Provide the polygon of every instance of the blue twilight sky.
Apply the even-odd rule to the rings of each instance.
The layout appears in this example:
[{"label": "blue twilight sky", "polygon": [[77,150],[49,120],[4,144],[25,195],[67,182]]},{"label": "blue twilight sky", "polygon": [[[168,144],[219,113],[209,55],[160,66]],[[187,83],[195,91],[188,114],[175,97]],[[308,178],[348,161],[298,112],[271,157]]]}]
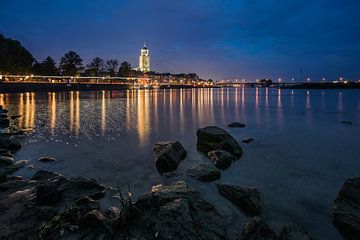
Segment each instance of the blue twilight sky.
[{"label": "blue twilight sky", "polygon": [[268,77],[275,78],[299,78],[299,68],[303,68],[304,76],[310,76],[314,81],[322,78],[333,79],[340,77],[356,80],[360,79],[360,0],[172,0],[0,0],[0,32],[7,37],[19,40],[40,61],[50,54],[58,63],[60,58],[67,50],[76,50],[87,63],[94,57],[99,56],[105,59],[116,58],[120,61],[128,60],[135,68],[138,64],[139,51],[145,41],[150,50],[152,68],[160,72],[195,72],[204,78],[222,79],[232,77],[251,79]]}]

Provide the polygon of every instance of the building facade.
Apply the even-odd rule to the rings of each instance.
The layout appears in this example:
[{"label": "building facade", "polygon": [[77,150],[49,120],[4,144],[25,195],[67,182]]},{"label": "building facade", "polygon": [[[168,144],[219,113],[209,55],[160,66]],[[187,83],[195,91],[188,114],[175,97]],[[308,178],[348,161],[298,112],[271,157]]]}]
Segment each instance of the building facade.
[{"label": "building facade", "polygon": [[139,67],[138,69],[143,72],[149,72],[150,70],[150,56],[148,48],[147,48],[144,43],[144,47],[141,50],[141,52],[139,58]]}]

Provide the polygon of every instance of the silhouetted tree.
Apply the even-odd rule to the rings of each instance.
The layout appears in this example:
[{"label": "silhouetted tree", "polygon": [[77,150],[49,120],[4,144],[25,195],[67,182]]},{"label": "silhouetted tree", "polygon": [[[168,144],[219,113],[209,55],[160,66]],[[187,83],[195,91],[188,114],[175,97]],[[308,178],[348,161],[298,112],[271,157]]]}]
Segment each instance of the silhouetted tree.
[{"label": "silhouetted tree", "polygon": [[122,77],[127,77],[131,76],[132,68],[131,69],[131,64],[125,61],[123,62],[122,62],[119,68],[118,75]]},{"label": "silhouetted tree", "polygon": [[7,38],[0,34],[0,73],[22,74],[26,74],[30,73],[32,65],[34,64],[35,60],[29,51],[28,51],[21,45],[19,41],[14,40]]},{"label": "silhouetted tree", "polygon": [[59,74],[59,72],[56,66],[56,64],[54,60],[49,56],[41,63],[43,69],[43,73],[41,74],[48,76],[54,76]]},{"label": "silhouetted tree", "polygon": [[93,76],[99,76],[100,74],[100,73],[104,72],[105,68],[104,60],[98,57],[97,57],[93,59],[91,63],[86,66],[88,67],[87,72],[88,72]]},{"label": "silhouetted tree", "polygon": [[82,71],[82,64],[83,60],[82,59],[77,53],[73,51],[70,51],[64,55],[61,59],[60,64],[60,68],[62,75],[66,75],[73,76],[78,74],[81,69]]},{"label": "silhouetted tree", "polygon": [[112,77],[116,75],[116,70],[118,66],[119,65],[118,60],[114,59],[109,59],[111,60],[107,60],[106,63],[107,73]]}]

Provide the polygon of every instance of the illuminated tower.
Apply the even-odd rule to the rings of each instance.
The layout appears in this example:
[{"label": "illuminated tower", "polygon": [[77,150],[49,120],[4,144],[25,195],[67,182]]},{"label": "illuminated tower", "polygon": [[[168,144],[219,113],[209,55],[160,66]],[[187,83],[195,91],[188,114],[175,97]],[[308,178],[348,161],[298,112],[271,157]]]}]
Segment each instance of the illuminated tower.
[{"label": "illuminated tower", "polygon": [[141,49],[141,53],[139,57],[139,70],[143,72],[149,72],[150,70],[150,57],[148,48],[147,48],[144,43],[144,47]]}]

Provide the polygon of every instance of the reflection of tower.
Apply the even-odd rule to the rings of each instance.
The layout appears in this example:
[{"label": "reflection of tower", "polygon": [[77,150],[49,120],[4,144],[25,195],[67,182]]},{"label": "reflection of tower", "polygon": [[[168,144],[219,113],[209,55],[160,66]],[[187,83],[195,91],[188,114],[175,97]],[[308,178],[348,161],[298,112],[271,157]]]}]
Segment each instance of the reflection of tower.
[{"label": "reflection of tower", "polygon": [[143,72],[149,72],[150,70],[150,58],[149,51],[145,45],[144,43],[144,47],[141,49],[141,53],[139,57],[139,70]]}]

